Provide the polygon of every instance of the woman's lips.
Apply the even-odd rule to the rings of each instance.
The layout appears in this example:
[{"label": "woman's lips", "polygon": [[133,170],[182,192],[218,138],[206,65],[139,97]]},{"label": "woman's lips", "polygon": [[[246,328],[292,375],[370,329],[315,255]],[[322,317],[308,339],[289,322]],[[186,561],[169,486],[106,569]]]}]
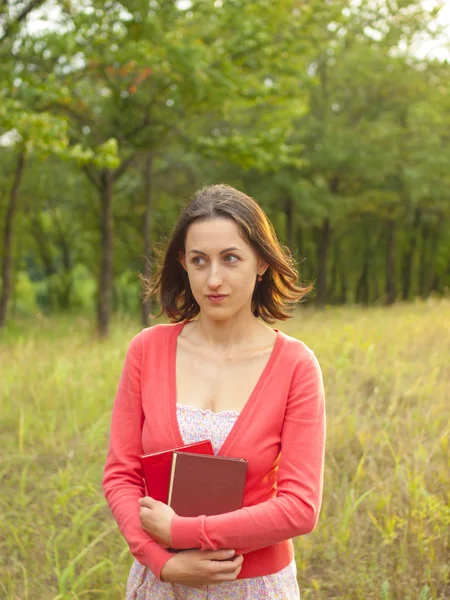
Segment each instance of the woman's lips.
[{"label": "woman's lips", "polygon": [[219,303],[224,300],[227,296],[225,295],[208,295],[207,297],[211,302],[215,303]]}]

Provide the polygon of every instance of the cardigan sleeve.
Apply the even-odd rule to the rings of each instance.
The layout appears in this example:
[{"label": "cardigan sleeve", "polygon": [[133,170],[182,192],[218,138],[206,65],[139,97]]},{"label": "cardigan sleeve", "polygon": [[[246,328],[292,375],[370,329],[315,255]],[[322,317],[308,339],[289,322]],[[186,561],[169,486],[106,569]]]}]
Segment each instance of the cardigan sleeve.
[{"label": "cardigan sleeve", "polygon": [[277,482],[277,493],[275,497],[258,504],[220,515],[212,516],[186,517],[173,516],[171,526],[171,547],[180,549],[197,548],[208,550],[231,548],[241,555],[312,531],[317,523],[322,499],[325,441],[325,396],[321,368],[314,354],[311,350],[310,355],[294,375],[288,398],[281,437],[281,451]]},{"label": "cardigan sleeve", "polygon": [[145,496],[145,489],[139,455],[143,453],[141,435],[144,418],[140,392],[141,362],[142,353],[138,334],[130,343],[119,382],[112,412],[109,444],[102,482],[106,500],[123,536],[128,544],[131,554],[142,564],[148,567],[160,580],[160,573],[163,566],[174,554],[168,551],[155,541],[141,528],[138,499]]}]

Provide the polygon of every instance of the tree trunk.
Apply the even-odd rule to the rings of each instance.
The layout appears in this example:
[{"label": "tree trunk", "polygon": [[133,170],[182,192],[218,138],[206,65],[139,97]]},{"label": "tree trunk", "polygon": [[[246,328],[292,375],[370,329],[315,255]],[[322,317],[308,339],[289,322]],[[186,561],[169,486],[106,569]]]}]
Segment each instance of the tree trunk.
[{"label": "tree trunk", "polygon": [[391,219],[386,222],[387,234],[386,263],[386,279],[385,283],[386,303],[389,305],[395,303],[397,294],[396,290],[395,273],[395,222]]},{"label": "tree trunk", "polygon": [[341,262],[340,271],[340,280],[341,284],[340,295],[338,301],[340,304],[345,305],[347,301],[348,287],[348,279],[346,267],[345,262]]},{"label": "tree trunk", "polygon": [[327,265],[328,252],[331,236],[330,220],[328,218],[323,221],[321,228],[317,228],[317,298],[316,302],[319,307],[324,307],[326,302],[326,287]]},{"label": "tree trunk", "polygon": [[[297,247],[299,248],[298,261],[300,280],[305,283],[310,283],[314,281],[315,277],[315,271],[313,263],[314,259],[314,251],[311,253],[311,246],[309,238],[309,232],[306,228],[300,227],[297,231],[298,239],[298,243]],[[314,246],[312,246],[313,250]]]},{"label": "tree trunk", "polygon": [[374,276],[372,280],[373,290],[373,295],[375,300],[375,304],[379,304],[382,300],[382,294],[380,288],[381,285],[380,278],[375,270],[374,275]]},{"label": "tree trunk", "polygon": [[101,199],[101,221],[100,225],[101,235],[101,247],[102,251],[101,266],[99,277],[97,314],[97,329],[100,337],[106,337],[108,333],[110,314],[113,274],[113,209],[112,205],[113,197],[113,183],[114,185],[113,173],[109,170],[105,169],[102,173],[101,180],[100,201]]},{"label": "tree trunk", "polygon": [[296,243],[298,251],[298,262],[302,261],[304,257],[304,230],[303,228],[300,224],[297,228]]},{"label": "tree trunk", "polygon": [[440,276],[439,276],[435,274],[432,282],[430,291],[438,293],[441,293],[442,291],[440,288],[440,283],[441,279]]},{"label": "tree trunk", "polygon": [[431,292],[435,289],[436,285],[437,276],[436,275],[436,262],[435,258],[437,254],[438,249],[439,241],[441,234],[443,219],[441,216],[433,231],[430,240],[430,250],[429,254],[431,258],[429,265],[426,271],[424,282],[424,290],[425,296],[423,297],[428,297]]},{"label": "tree trunk", "polygon": [[73,286],[73,275],[72,270],[73,266],[71,253],[68,241],[64,236],[62,231],[59,240],[59,245],[61,249],[63,269],[64,269],[61,279],[61,288],[59,292],[59,304],[64,309],[69,309],[71,304],[71,298]]},{"label": "tree trunk", "polygon": [[356,286],[355,295],[355,301],[358,303],[368,305],[370,296],[369,283],[369,277],[370,265],[372,257],[372,241],[370,233],[370,225],[364,222],[363,232],[364,242],[364,248],[362,269]]},{"label": "tree trunk", "polygon": [[420,254],[419,277],[419,293],[422,298],[425,298],[427,294],[426,287],[426,283],[427,277],[426,273],[427,261],[427,253],[428,241],[430,236],[429,227],[427,223],[423,223],[421,230],[421,247]]},{"label": "tree trunk", "polygon": [[331,271],[331,280],[329,288],[327,292],[327,296],[331,299],[331,303],[337,300],[337,290],[339,270],[340,258],[340,245],[337,240],[333,245],[333,251]]},{"label": "tree trunk", "polygon": [[403,258],[402,265],[402,296],[403,300],[408,300],[410,296],[412,276],[412,268],[413,258],[416,250],[418,229],[420,222],[421,212],[419,208],[416,208],[414,216],[414,220],[408,246]]},{"label": "tree trunk", "polygon": [[[321,227],[316,229],[317,239],[316,245],[317,267],[317,306],[321,308],[325,306],[327,299],[327,268],[328,252],[331,240],[331,236],[332,232],[329,218],[326,218],[323,222]],[[328,183],[329,190],[332,195],[338,195],[339,180],[337,176],[333,176]]]},{"label": "tree trunk", "polygon": [[46,279],[56,273],[56,269],[49,245],[50,243],[49,237],[43,228],[42,223],[38,215],[36,213],[30,217],[30,225],[29,229],[30,233],[34,239],[39,257],[40,257]]},{"label": "tree trunk", "polygon": [[295,231],[294,206],[294,202],[292,197],[289,194],[287,198],[286,198],[284,206],[285,206],[286,228],[287,242],[289,248],[294,255],[295,252],[294,246],[295,240]]},{"label": "tree trunk", "polygon": [[35,242],[38,254],[42,263],[43,268],[46,279],[48,304],[47,308],[52,308],[55,304],[55,300],[54,279],[51,278],[57,271],[55,266],[50,247],[50,240],[42,225],[40,218],[37,214],[30,217],[30,232]]},{"label": "tree trunk", "polygon": [[355,297],[356,302],[362,304],[369,304],[369,289],[368,285],[369,267],[369,258],[366,250],[363,261],[362,271],[358,280],[356,288]]},{"label": "tree trunk", "polygon": [[6,214],[4,227],[3,248],[2,281],[2,291],[0,299],[0,328],[4,328],[6,321],[9,300],[11,295],[12,287],[12,250],[13,224],[18,202],[20,184],[22,179],[25,161],[25,152],[23,149],[19,154],[15,172],[14,179],[10,194],[9,202]]},{"label": "tree trunk", "polygon": [[[145,208],[144,219],[144,256],[143,275],[147,280],[151,275],[152,248],[151,239],[152,204],[152,166],[153,156],[150,152],[146,158],[144,170],[144,204]],[[147,299],[142,302],[142,323],[146,328],[150,323],[150,317],[152,310],[152,299]]]},{"label": "tree trunk", "polygon": [[304,249],[304,239],[305,233],[302,226],[298,225],[296,232],[296,239],[297,255],[294,257],[296,261],[297,268],[299,273],[299,277],[300,281],[307,281],[307,271],[305,254]]}]

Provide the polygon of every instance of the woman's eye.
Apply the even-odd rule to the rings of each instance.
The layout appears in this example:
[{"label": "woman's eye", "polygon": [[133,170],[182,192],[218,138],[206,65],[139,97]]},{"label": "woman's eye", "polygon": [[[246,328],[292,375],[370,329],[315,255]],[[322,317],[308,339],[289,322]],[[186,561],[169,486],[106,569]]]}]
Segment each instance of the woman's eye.
[{"label": "woman's eye", "polygon": [[[198,256],[193,258],[191,262],[196,266],[201,266],[205,264],[207,260],[203,257]],[[234,255],[228,255],[224,257],[224,261],[230,263],[234,263],[238,261],[239,259],[240,258]]]}]

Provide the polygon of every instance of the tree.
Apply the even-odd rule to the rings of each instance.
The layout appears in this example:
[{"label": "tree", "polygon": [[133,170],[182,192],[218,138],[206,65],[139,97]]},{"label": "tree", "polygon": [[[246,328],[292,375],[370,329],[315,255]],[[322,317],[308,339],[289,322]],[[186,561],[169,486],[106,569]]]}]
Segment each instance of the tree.
[{"label": "tree", "polygon": [[[183,11],[175,2],[162,1],[153,3],[150,11],[144,2],[136,2],[126,11],[121,4],[93,2],[61,13],[61,33],[42,36],[36,54],[36,44],[31,40],[23,52],[23,59],[35,65],[35,80],[50,82],[58,91],[50,100],[44,90],[35,87],[35,99],[41,109],[64,115],[71,121],[70,135],[73,143],[88,146],[94,153],[115,141],[121,164],[97,167],[93,162],[83,168],[99,195],[102,257],[99,273],[98,298],[98,332],[104,337],[108,331],[113,276],[114,190],[117,182],[140,156],[158,151],[175,136],[209,156],[219,153],[235,160],[270,161],[284,136],[280,127],[262,133],[256,146],[228,125],[228,130],[218,135],[192,133],[188,123],[219,114],[223,121],[233,121],[235,109],[241,115],[254,108],[256,100],[265,88],[266,73],[275,70],[277,64],[283,73],[283,51],[294,44],[301,21],[293,10],[296,2],[285,0],[276,7],[269,1],[228,2],[219,8],[212,2],[200,2]],[[275,31],[278,38],[271,44]]]},{"label": "tree", "polygon": [[26,2],[11,0],[5,0],[0,7],[0,49],[3,43],[4,44],[11,41],[15,36],[28,15],[44,4],[45,0],[30,0]]}]

